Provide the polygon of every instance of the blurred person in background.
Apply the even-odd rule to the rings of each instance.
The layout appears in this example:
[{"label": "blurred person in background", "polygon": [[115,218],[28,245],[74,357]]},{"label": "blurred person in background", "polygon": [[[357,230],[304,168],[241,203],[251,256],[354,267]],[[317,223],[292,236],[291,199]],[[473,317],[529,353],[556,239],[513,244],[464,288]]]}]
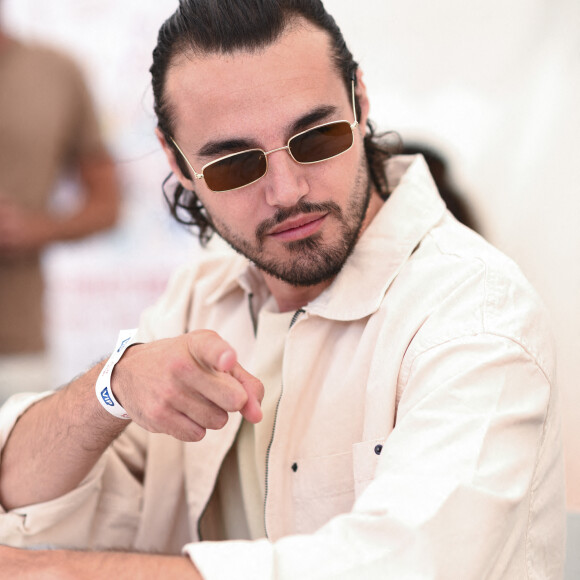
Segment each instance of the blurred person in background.
[{"label": "blurred person in background", "polygon": [[[79,68],[70,58],[47,47],[25,43],[11,36],[4,28],[0,17],[0,404],[12,393],[24,390],[38,391],[51,387],[51,367],[45,341],[45,317],[43,301],[44,282],[41,261],[42,251],[54,242],[78,239],[111,227],[116,223],[119,204],[119,189],[114,164],[104,145],[93,103]],[[67,174],[77,176],[81,191],[78,207],[66,214],[50,211],[50,199],[60,178]]]}]

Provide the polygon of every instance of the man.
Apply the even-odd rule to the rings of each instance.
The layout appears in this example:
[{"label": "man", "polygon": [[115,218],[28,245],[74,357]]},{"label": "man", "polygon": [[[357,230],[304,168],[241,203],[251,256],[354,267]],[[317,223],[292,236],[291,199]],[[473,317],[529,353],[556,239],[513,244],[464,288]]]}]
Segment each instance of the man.
[{"label": "man", "polygon": [[229,1],[185,0],[161,30],[152,69],[159,139],[179,182],[172,205],[176,214],[185,208],[204,236],[214,230],[239,252],[215,253],[196,266],[179,272],[158,304],[143,315],[137,337],[121,335],[112,357],[52,396],[14,399],[4,408],[0,423],[4,446],[0,476],[0,537],[9,546],[61,548],[28,552],[6,547],[0,554],[4,569],[19,571],[21,577],[106,578],[559,578],[563,559],[563,484],[551,342],[543,311],[515,266],[452,218],[439,197],[421,157],[392,157],[378,174],[379,151],[365,132],[370,105],[362,77],[333,21],[317,0],[235,0]]},{"label": "man", "polygon": [[[119,202],[119,188],[112,159],[105,149],[90,96],[77,66],[66,57],[48,48],[26,44],[10,36],[0,27],[0,321],[0,404],[14,392],[26,390],[42,391],[51,387],[49,358],[45,350],[45,319],[43,305],[43,279],[40,261],[42,251],[53,242],[77,239],[110,227],[115,223]],[[50,198],[59,177],[71,172],[79,175],[82,192],[78,206],[74,211],[58,214],[49,210]]]}]

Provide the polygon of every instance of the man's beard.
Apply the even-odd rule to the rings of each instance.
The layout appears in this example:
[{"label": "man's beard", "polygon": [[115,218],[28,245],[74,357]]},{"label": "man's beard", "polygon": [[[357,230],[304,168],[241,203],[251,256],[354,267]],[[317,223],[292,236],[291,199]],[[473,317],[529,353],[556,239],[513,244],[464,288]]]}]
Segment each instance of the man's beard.
[{"label": "man's beard", "polygon": [[[301,200],[293,207],[278,210],[274,216],[263,222],[256,228],[255,243],[251,243],[235,234],[228,228],[213,222],[217,232],[232,248],[250,260],[261,270],[271,276],[298,287],[312,286],[333,279],[340,271],[356,245],[369,204],[371,195],[370,182],[367,167],[363,162],[358,172],[354,188],[349,198],[345,213],[335,201],[312,203]],[[291,256],[285,260],[270,258],[264,255],[264,241],[272,228],[292,217],[311,213],[327,213],[327,219],[335,219],[340,226],[338,237],[335,241],[326,242],[322,240],[322,234],[318,232],[306,238],[284,243],[284,247]]]}]

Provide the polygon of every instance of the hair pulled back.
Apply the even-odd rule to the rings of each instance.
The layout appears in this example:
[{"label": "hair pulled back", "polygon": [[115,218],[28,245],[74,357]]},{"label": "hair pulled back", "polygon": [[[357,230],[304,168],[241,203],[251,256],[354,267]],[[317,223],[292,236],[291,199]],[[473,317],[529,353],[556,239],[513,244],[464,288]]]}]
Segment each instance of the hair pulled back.
[{"label": "hair pulled back", "polygon": [[[320,0],[180,0],[178,9],[164,22],[159,31],[157,44],[153,52],[153,62],[151,68],[154,108],[158,123],[158,128],[174,151],[180,169],[184,175],[190,177],[190,171],[172,143],[175,126],[175,115],[165,93],[167,74],[176,56],[188,53],[193,55],[226,54],[238,51],[256,51],[267,47],[276,41],[295,19],[301,17],[328,34],[330,39],[333,61],[349,92],[352,79],[356,79],[357,64],[354,60],[334,19],[325,9]],[[203,245],[211,238],[214,230],[208,215],[194,191],[190,191],[177,184],[170,198],[166,195],[173,216],[183,224],[198,227],[200,240]],[[387,198],[387,186],[383,163],[391,154],[390,148],[376,138],[373,126],[368,122],[364,145],[372,182],[382,197]],[[356,102],[357,114],[360,117],[360,106]]]}]

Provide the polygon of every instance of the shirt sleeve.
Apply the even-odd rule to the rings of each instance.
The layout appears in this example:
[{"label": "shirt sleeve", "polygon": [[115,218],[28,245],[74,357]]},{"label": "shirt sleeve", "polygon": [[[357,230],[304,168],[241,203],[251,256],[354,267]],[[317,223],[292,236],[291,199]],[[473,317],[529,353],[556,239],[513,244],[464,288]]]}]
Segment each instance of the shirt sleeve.
[{"label": "shirt sleeve", "polygon": [[[101,549],[132,550],[142,522],[144,498],[144,477],[149,449],[150,438],[148,433],[135,424],[130,424],[107,450],[84,480],[75,490],[51,501],[22,507],[8,512],[0,505],[0,541],[15,547],[65,547],[83,549]],[[185,268],[176,274],[163,298],[145,313],[139,329],[139,340],[145,342],[168,336],[174,336],[184,331],[184,321],[190,292],[191,268]],[[0,453],[19,417],[34,403],[52,392],[39,394],[18,394],[9,399],[0,410]]]},{"label": "shirt sleeve", "polygon": [[[103,455],[87,476],[76,489],[54,500],[6,511],[0,504],[0,542],[16,547],[29,548],[65,547],[83,549],[130,549],[140,522],[143,493],[143,486],[137,474],[145,468],[145,445],[144,432],[130,426]],[[31,405],[52,393],[52,391],[39,394],[18,394],[9,399],[0,410],[0,452],[17,420]]]},{"label": "shirt sleeve", "polygon": [[[500,335],[482,334],[451,340],[422,352],[413,362],[398,409],[396,426],[384,445],[374,478],[349,512],[331,520],[314,534],[289,536],[278,541],[234,542],[189,544],[184,548],[207,580],[228,578],[289,580],[439,578],[560,578],[562,573],[564,512],[559,437],[555,398],[550,380],[521,345]],[[551,498],[547,504],[539,496]],[[544,494],[535,493],[541,485]]]}]

